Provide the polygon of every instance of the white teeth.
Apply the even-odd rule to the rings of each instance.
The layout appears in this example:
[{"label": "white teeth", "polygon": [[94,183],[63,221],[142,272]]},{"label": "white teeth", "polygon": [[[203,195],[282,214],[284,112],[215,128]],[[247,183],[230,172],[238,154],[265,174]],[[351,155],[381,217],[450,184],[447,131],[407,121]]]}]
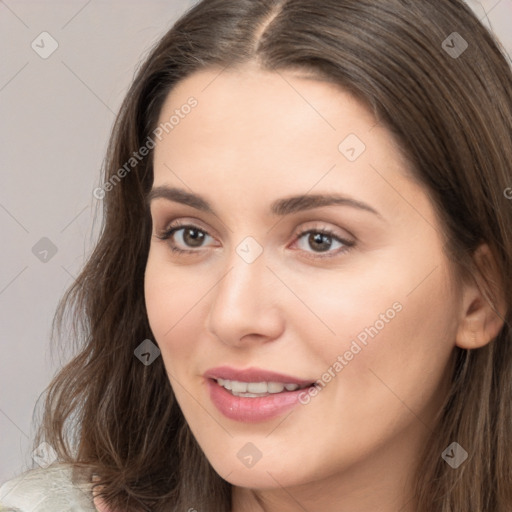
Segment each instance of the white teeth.
[{"label": "white teeth", "polygon": [[245,382],[235,381],[231,381],[231,391],[234,393],[244,393],[248,391],[248,384]]},{"label": "white teeth", "polygon": [[247,391],[250,393],[259,393],[259,394],[268,392],[268,387],[266,382],[260,382],[256,383],[248,383],[247,386]]},{"label": "white teeth", "polygon": [[277,393],[281,392],[285,389],[285,385],[281,383],[271,382],[270,382],[267,384],[268,388],[268,392],[271,393]]},{"label": "white teeth", "polygon": [[219,378],[217,381],[219,385],[232,392],[232,394],[236,396],[253,397],[265,396],[269,394],[282,393],[285,389],[288,391],[294,391],[300,388],[299,384],[291,383],[285,384],[277,382],[253,382],[249,383],[245,382],[223,379]]}]

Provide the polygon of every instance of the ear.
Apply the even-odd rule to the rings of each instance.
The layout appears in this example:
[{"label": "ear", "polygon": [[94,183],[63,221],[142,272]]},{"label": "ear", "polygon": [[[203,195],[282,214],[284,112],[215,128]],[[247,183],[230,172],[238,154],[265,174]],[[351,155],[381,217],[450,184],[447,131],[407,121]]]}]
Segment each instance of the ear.
[{"label": "ear", "polygon": [[[463,286],[461,306],[461,314],[456,337],[456,345],[465,349],[475,349],[485,346],[497,336],[503,327],[506,307],[506,301],[504,296],[503,283],[499,282],[500,277],[495,259],[487,244],[481,244],[475,252],[474,259],[477,271],[473,276],[472,282],[466,282]],[[484,283],[486,279],[488,286]]]}]

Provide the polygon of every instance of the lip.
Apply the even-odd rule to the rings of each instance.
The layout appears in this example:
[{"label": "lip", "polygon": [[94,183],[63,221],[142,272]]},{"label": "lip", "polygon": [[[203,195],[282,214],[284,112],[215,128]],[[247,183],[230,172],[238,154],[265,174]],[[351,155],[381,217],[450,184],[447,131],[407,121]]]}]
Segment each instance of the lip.
[{"label": "lip", "polygon": [[305,380],[295,377],[275,372],[253,367],[245,369],[238,369],[227,366],[222,366],[207,370],[204,374],[204,378],[215,379],[220,379],[234,380],[242,382],[273,382],[297,384],[301,386],[312,384],[315,380]]},{"label": "lip", "polygon": [[227,390],[216,382],[218,378],[243,382],[270,382],[291,383],[305,386],[315,382],[257,368],[249,368],[244,370],[223,366],[208,370],[204,375],[211,401],[222,414],[232,420],[247,423],[251,423],[267,421],[277,417],[290,410],[298,404],[300,395],[305,389],[275,393],[261,397],[238,397],[233,395]]}]

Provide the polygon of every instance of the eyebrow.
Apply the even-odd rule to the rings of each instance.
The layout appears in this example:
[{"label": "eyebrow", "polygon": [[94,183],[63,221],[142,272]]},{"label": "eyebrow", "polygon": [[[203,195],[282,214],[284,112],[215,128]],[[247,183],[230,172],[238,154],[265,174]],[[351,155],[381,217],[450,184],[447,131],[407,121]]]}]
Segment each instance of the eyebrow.
[{"label": "eyebrow", "polygon": [[[352,198],[336,194],[303,194],[275,200],[271,205],[270,211],[274,215],[279,216],[283,216],[306,210],[312,209],[325,206],[338,205],[348,206],[373,213],[381,219],[384,220],[381,214],[371,206],[365,203]],[[217,216],[216,213],[208,201],[199,195],[176,187],[169,187],[164,185],[153,188],[148,195],[147,200],[148,204],[157,199],[164,199],[180,203]]]}]

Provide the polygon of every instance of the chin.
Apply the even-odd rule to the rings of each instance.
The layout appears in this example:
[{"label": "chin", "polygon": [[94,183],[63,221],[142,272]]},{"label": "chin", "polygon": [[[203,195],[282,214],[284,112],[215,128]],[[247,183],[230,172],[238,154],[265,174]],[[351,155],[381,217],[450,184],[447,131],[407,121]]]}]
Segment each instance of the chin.
[{"label": "chin", "polygon": [[282,487],[287,487],[294,484],[283,480],[279,475],[276,476],[271,470],[272,477],[264,470],[257,471],[253,470],[236,470],[229,474],[225,480],[231,484],[238,487],[248,488],[260,490],[265,490],[274,489]]},{"label": "chin", "polygon": [[225,480],[234,486],[261,490],[273,489],[300,485],[302,482],[301,478],[293,468],[282,467],[272,463],[265,464],[262,459],[252,467],[248,468],[243,467],[242,463],[236,467],[226,464],[225,460],[215,464],[210,462],[217,473]]}]

